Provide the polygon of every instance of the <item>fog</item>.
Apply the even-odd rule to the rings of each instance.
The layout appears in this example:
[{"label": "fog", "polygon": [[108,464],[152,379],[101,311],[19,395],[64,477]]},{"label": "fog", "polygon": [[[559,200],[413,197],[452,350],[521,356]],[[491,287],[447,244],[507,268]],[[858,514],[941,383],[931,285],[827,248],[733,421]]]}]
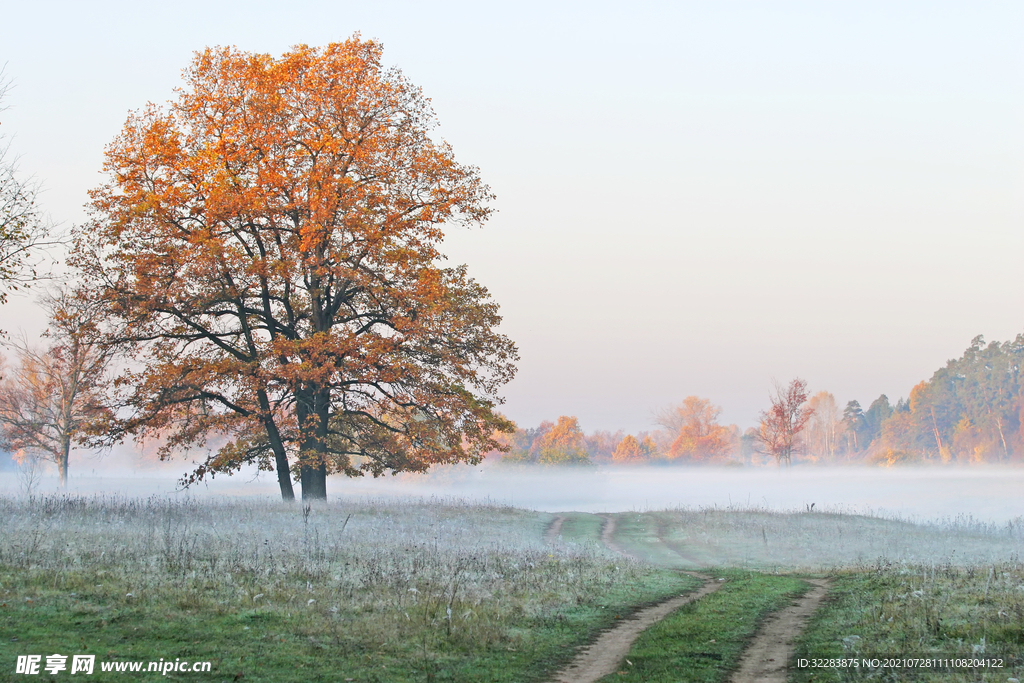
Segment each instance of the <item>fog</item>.
[{"label": "fog", "polygon": [[[413,498],[456,498],[471,501],[486,501],[542,511],[620,512],[683,508],[758,509],[776,511],[806,511],[813,503],[815,511],[839,511],[925,522],[965,516],[981,521],[1001,524],[1024,515],[1024,469],[994,466],[909,468],[829,467],[692,468],[672,467],[616,468],[606,467],[576,472],[546,469],[514,470],[496,465],[439,467],[426,474],[407,474],[376,479],[330,477],[327,494],[335,501],[388,497]],[[274,473],[247,471],[231,476],[220,476],[184,491],[176,484],[182,465],[133,469],[101,467],[102,461],[93,467],[86,463],[72,469],[67,492],[80,495],[112,493],[134,496],[248,496],[275,499],[279,496]],[[25,481],[16,471],[0,472],[0,494],[25,495]],[[56,476],[47,472],[36,485],[36,493],[58,491]]]}]

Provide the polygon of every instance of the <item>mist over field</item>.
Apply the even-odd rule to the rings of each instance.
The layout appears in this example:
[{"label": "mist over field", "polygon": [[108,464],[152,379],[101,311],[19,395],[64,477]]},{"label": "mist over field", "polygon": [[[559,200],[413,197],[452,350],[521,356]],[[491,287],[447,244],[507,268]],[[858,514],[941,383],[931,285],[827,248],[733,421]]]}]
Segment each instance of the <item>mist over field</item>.
[{"label": "mist over field", "polygon": [[[980,522],[1002,524],[1024,516],[1024,469],[998,466],[894,468],[809,466],[788,468],[642,467],[603,467],[584,471],[532,468],[515,471],[498,465],[435,467],[430,473],[348,479],[335,476],[328,481],[328,501],[341,504],[375,498],[414,499],[440,498],[501,504],[541,511],[621,512],[687,508],[705,508],[804,512],[813,504],[813,511],[873,515],[923,523],[969,516]],[[231,477],[221,476],[185,490],[178,486],[175,465],[149,469],[105,468],[101,460],[93,467],[82,463],[69,481],[67,493],[79,495],[110,494],[207,498],[262,497],[279,500],[278,486],[273,473],[246,471]],[[24,484],[16,471],[0,472],[0,495],[23,495]],[[41,493],[61,491],[52,472],[41,479],[36,490]]]}]

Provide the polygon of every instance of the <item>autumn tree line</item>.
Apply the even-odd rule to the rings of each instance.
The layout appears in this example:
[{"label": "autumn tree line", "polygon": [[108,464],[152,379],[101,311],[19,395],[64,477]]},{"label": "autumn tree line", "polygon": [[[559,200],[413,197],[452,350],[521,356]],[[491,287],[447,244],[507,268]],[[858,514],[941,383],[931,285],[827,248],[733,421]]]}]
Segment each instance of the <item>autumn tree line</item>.
[{"label": "autumn tree line", "polygon": [[655,417],[653,430],[636,434],[602,431],[585,434],[575,417],[565,416],[531,429],[518,429],[503,440],[508,452],[493,452],[490,457],[505,466],[618,464],[743,465],[810,463],[825,464],[856,463],[884,465],[939,463],[948,464],[1015,463],[1024,459],[1024,386],[1019,375],[1024,358],[1024,334],[1011,341],[986,343],[981,336],[975,338],[960,358],[955,359],[913,388],[908,398],[892,402],[884,393],[864,408],[856,399],[841,406],[828,390],[809,394],[805,381],[797,379],[784,386],[776,386],[756,426],[741,431],[738,426],[720,424],[721,409],[707,399],[691,395],[680,404],[660,411]]}]

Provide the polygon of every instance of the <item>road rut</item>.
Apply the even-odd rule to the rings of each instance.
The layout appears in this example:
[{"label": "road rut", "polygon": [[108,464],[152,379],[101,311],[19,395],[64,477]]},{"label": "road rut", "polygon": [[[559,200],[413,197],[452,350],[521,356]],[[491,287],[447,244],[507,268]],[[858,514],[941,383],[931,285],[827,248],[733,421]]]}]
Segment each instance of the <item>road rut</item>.
[{"label": "road rut", "polygon": [[[582,650],[568,667],[564,669],[553,679],[553,683],[593,683],[607,675],[617,671],[640,633],[681,607],[719,589],[723,584],[703,575],[691,572],[684,573],[703,579],[705,583],[701,588],[694,592],[668,599],[638,612],[603,634],[591,645]],[[608,549],[627,557],[634,557],[614,541],[615,519],[608,515],[602,528],[601,539]]]},{"label": "road rut", "polygon": [[814,587],[792,605],[776,612],[765,622],[741,657],[739,667],[730,680],[734,683],[785,683],[788,671],[788,665],[793,653],[795,640],[804,629],[809,618],[817,610],[828,591],[828,581],[820,579],[808,579]]}]

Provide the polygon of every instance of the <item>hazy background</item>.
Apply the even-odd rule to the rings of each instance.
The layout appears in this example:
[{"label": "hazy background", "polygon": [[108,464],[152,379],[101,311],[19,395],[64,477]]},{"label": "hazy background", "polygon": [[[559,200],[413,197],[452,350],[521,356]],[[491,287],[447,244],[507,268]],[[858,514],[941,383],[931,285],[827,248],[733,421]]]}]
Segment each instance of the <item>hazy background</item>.
[{"label": "hazy background", "polygon": [[[204,2],[7,3],[0,60],[15,85],[0,119],[25,172],[44,182],[44,207],[65,226],[82,220],[86,191],[100,182],[101,153],[132,109],[169,99],[194,49],[225,44],[278,54],[297,42],[318,45],[361,33],[384,42],[386,61],[401,67],[430,96],[458,160],[477,165],[498,196],[496,217],[482,230],[452,234],[446,251],[492,290],[522,355],[519,376],[507,389],[507,414],[526,427],[562,414],[577,414],[584,429],[648,430],[655,409],[696,393],[724,406],[722,421],[750,426],[766,403],[772,380],[804,376],[812,389],[866,404],[883,392],[895,400],[982,334],[991,340],[1008,340],[1024,329],[1024,289],[1020,285],[1024,229],[1024,5],[1016,2],[647,2],[626,10],[621,3],[517,3],[500,9],[455,2]],[[23,299],[0,309],[0,328],[37,330],[40,322]]]},{"label": "hazy background", "polygon": [[[1017,525],[1024,519],[1024,469],[992,466],[881,469],[868,467],[779,469],[773,468],[604,467],[596,471],[548,470],[541,469],[513,471],[494,465],[481,467],[461,466],[436,468],[428,475],[347,479],[335,475],[328,480],[328,500],[348,506],[370,498],[454,499],[505,504],[545,511],[623,512],[681,508],[756,509],[805,512],[813,502],[813,511],[872,515],[918,522],[938,522],[970,519],[1001,526],[1013,519]],[[232,477],[220,476],[183,491],[175,485],[174,473],[185,473],[185,465],[110,468],[110,462],[73,462],[67,493],[78,495],[188,497],[222,501],[227,497],[261,497],[273,502],[281,499],[275,475],[248,468]],[[22,495],[26,493],[21,475],[0,470],[0,494]],[[51,471],[38,482],[34,494],[62,493]]]}]

